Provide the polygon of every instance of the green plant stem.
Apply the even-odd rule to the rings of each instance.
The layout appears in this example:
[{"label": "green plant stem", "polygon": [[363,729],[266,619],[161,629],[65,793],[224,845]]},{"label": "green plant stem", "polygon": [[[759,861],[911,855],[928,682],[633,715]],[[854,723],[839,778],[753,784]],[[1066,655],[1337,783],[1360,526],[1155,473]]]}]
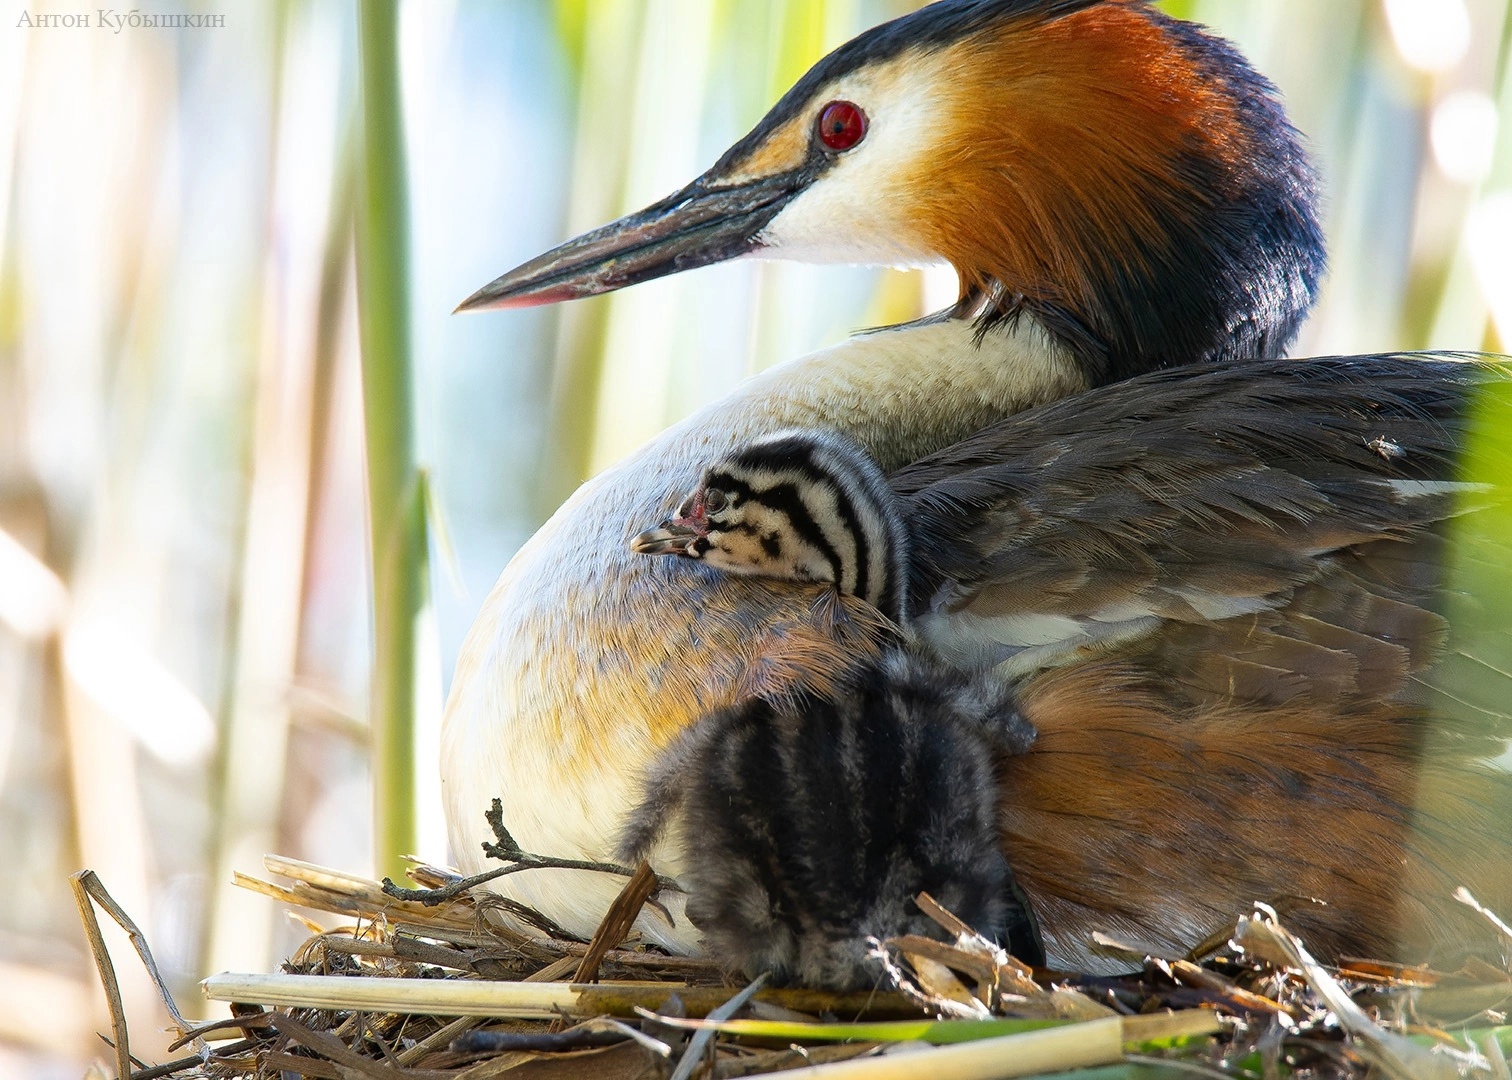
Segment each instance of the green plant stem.
[{"label": "green plant stem", "polygon": [[361,199],[358,222],[358,285],[373,580],[374,642],[370,713],[373,743],[375,863],[382,872],[401,873],[399,857],[416,847],[413,760],[415,672],[415,622],[423,597],[423,524],[414,448],[408,288],[409,253],[407,189],[397,50],[397,4],[391,0],[361,0],[359,7],[364,146]]}]

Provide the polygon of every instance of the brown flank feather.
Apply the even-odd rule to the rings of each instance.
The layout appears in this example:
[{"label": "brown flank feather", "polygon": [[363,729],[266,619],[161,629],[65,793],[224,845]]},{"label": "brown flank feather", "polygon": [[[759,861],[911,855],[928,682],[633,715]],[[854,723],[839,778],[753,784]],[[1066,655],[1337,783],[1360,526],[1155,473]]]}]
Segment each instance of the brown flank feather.
[{"label": "brown flank feather", "polygon": [[1313,896],[1327,903],[1296,908],[1289,920],[1320,956],[1344,952],[1453,963],[1463,948],[1486,945],[1486,925],[1452,897],[1459,884],[1478,896],[1512,896],[1512,850],[1506,827],[1512,805],[1512,782],[1506,774],[1435,752],[1410,706],[1385,703],[1279,705],[1265,708],[1228,701],[1186,706],[1164,687],[1160,674],[1128,665],[1106,664],[1063,669],[1028,681],[1021,689],[1022,713],[1040,732],[1030,753],[1000,762],[1002,846],[1038,914],[1051,954],[1100,930],[1157,952],[1180,953],[1193,941],[1229,926],[1255,902]]}]

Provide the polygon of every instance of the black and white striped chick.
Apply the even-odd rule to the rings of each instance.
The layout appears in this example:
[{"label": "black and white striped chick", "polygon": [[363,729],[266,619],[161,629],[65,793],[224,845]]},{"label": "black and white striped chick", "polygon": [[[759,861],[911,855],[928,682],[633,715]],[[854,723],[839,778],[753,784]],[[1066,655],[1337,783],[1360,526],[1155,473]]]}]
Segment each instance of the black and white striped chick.
[{"label": "black and white striped chick", "polygon": [[733,573],[832,584],[842,594],[861,597],[901,627],[907,620],[908,536],[894,496],[880,468],[862,448],[841,435],[817,431],[788,431],[746,444],[705,470],[698,486],[660,527],[638,534],[630,544],[640,554],[677,554]]},{"label": "black and white striped chick", "polygon": [[838,990],[874,987],[882,975],[870,941],[905,934],[940,935],[913,900],[923,890],[1024,962],[1042,966],[1045,957],[1032,914],[998,846],[996,759],[1026,750],[1034,735],[1005,690],[939,668],[899,649],[891,649],[831,699],[809,694],[774,702],[757,697],[707,715],[681,735],[653,767],[642,803],[628,819],[619,854],[632,861],[645,857],[669,824],[690,861],[681,879],[688,889],[687,916],[702,934],[711,956],[752,976],[765,972],[777,981]]},{"label": "black and white striped chick", "polygon": [[[838,990],[873,985],[880,972],[868,939],[939,931],[912,901],[924,890],[982,932],[999,937],[1020,960],[1041,965],[1045,956],[1028,906],[998,848],[996,759],[1027,750],[1035,734],[1003,687],[894,647],[850,670],[833,691],[751,698],[703,717],[666,752],[651,772],[643,802],[629,820],[621,846],[626,859],[642,858],[672,821],[682,850],[694,854],[684,879],[690,890],[687,912],[715,956],[746,971]],[[710,467],[673,518],[631,542],[639,553],[683,555],[735,573],[831,584],[843,595],[860,595],[900,627],[907,623],[908,538],[894,497],[876,464],[859,447],[833,434],[795,430],[745,445]]]}]

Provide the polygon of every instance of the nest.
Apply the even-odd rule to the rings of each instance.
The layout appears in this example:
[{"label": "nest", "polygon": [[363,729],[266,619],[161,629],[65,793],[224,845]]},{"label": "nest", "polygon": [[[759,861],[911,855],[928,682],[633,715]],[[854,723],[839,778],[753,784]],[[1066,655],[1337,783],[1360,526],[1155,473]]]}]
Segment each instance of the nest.
[{"label": "nest", "polygon": [[[917,902],[942,928],[941,940],[913,935],[874,944],[886,984],[870,992],[845,994],[741,984],[709,960],[673,957],[639,941],[631,925],[666,883],[649,871],[541,858],[518,850],[500,826],[502,874],[553,866],[621,873],[628,881],[591,941],[574,938],[541,915],[441,869],[415,862],[408,874],[421,889],[404,889],[289,859],[268,857],[266,867],[281,883],[239,876],[237,882],[285,904],[350,917],[348,927],[317,931],[276,974],[219,975],[203,982],[207,997],[232,1002],[231,1018],[195,1028],[183,1019],[157,972],[145,939],[90,871],[75,876],[74,888],[111,1006],[118,1075],[136,1080],[201,1077],[441,1080],[616,1078],[728,1078],[799,1069],[806,1078],[1001,1077],[1064,1073],[1125,1061],[1165,1066],[1164,1076],[1439,1079],[1469,1075],[1507,1080],[1512,974],[1477,960],[1452,973],[1361,960],[1325,968],[1265,906],[1238,919],[1233,936],[1204,955],[1181,958],[1130,956],[1134,974],[1112,978],[1029,970],[922,893]],[[113,972],[96,920],[96,904],[126,929],[180,1029],[181,1058],[152,1066],[131,1058]],[[1511,945],[1512,930],[1482,909]]]}]

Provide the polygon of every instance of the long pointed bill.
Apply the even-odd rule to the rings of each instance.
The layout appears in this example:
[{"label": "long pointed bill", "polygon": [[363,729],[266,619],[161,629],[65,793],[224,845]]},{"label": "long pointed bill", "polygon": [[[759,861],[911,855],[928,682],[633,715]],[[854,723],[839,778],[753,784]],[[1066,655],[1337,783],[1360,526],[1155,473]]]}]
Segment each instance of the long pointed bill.
[{"label": "long pointed bill", "polygon": [[807,168],[734,185],[709,185],[703,177],[658,203],[573,239],[504,274],[462,302],[456,311],[531,306],[601,294],[669,274],[742,256],[761,247],[756,235],[811,178]]},{"label": "long pointed bill", "polygon": [[672,520],[667,520],[659,527],[642,532],[630,540],[630,549],[637,554],[656,555],[690,555],[689,545],[704,533],[695,527]]}]

